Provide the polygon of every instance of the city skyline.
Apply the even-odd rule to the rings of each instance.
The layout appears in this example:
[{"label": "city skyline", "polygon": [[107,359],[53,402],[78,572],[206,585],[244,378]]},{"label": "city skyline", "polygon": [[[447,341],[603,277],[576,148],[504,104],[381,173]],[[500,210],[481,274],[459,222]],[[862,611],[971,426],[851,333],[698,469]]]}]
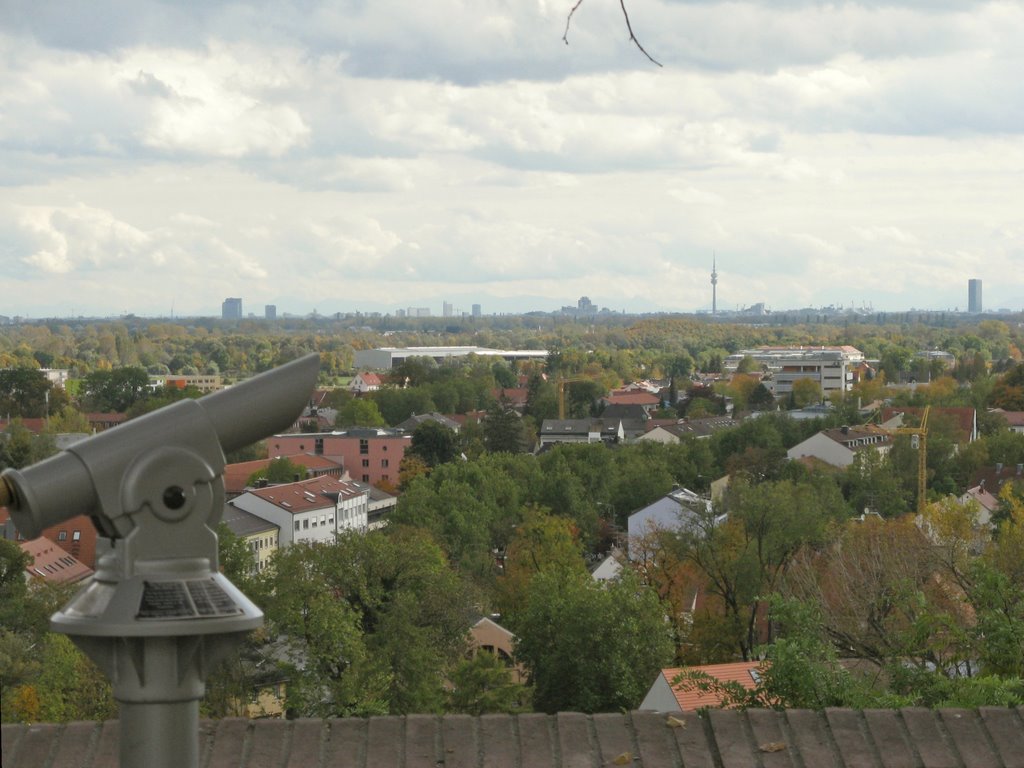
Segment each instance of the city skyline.
[{"label": "city skyline", "polygon": [[243,296],[248,307],[324,314],[449,305],[454,316],[482,305],[488,314],[554,311],[580,295],[620,313],[729,312],[760,304],[777,310],[838,305],[888,310],[967,311],[966,280],[985,281],[985,310],[1024,309],[1024,228],[1019,215],[1019,179],[1024,166],[1024,86],[1019,77],[1024,7],[1012,2],[933,3],[899,0],[831,4],[662,0],[629,6],[634,32],[663,67],[654,66],[629,40],[618,3],[589,0],[574,14],[565,45],[561,38],[572,3],[462,4],[259,2],[172,4],[9,0],[0,16],[0,78],[0,265],[7,316],[217,316],[224,296]]}]

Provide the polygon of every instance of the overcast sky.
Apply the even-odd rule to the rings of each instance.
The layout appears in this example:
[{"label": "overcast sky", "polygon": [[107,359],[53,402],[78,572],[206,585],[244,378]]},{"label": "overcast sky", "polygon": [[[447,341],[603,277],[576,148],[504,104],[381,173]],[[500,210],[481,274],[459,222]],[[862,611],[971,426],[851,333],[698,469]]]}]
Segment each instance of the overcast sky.
[{"label": "overcast sky", "polygon": [[295,314],[427,307],[438,315],[445,300],[461,312],[481,303],[484,313],[555,309],[585,296],[614,310],[691,312],[711,308],[711,260],[717,258],[719,309],[736,309],[762,301],[772,310],[829,305],[966,310],[968,278],[983,279],[985,309],[1024,307],[1024,3],[959,0],[809,1],[626,0],[634,31],[658,68],[630,42],[618,0],[583,0],[562,42],[572,0],[371,0],[228,2],[211,0],[0,0],[0,314],[35,317],[132,313],[148,316],[218,315],[224,297],[241,296],[245,311],[262,315],[264,303]]}]

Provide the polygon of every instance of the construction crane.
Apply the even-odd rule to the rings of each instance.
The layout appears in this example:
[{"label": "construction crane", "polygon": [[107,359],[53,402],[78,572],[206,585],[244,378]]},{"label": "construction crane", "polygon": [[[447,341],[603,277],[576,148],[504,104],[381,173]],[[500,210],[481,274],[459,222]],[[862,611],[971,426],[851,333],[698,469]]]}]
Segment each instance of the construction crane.
[{"label": "construction crane", "polygon": [[919,426],[915,427],[900,427],[888,430],[895,434],[907,434],[911,436],[911,447],[918,451],[918,477],[917,500],[917,512],[920,513],[924,511],[926,501],[927,453],[927,427],[930,410],[930,405],[924,407]]}]

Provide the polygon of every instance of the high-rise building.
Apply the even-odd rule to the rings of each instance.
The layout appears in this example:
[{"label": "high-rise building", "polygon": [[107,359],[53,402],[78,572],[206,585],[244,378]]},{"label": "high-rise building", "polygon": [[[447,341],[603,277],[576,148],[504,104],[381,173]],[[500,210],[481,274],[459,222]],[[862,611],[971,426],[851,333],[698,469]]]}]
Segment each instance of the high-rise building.
[{"label": "high-rise building", "polygon": [[980,313],[983,311],[982,298],[982,279],[969,279],[968,284],[968,311],[971,313]]},{"label": "high-rise building", "polygon": [[472,305],[472,317],[480,317],[482,313],[482,309],[480,304],[477,303]]},{"label": "high-rise building", "polygon": [[442,317],[453,317],[453,305],[447,301],[443,301]]},{"label": "high-rise building", "polygon": [[222,319],[229,320],[236,320],[242,318],[242,298],[226,298],[222,304]]},{"label": "high-rise building", "polygon": [[277,314],[276,305],[270,304],[266,304],[265,307],[265,320],[276,320]]}]

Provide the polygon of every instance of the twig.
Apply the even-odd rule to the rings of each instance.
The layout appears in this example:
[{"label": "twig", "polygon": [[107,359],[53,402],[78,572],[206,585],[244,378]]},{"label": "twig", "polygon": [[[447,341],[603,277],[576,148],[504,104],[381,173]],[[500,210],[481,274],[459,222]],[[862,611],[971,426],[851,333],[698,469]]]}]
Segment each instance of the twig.
[{"label": "twig", "polygon": [[[633,32],[624,0],[620,0],[620,6],[623,12],[630,39],[649,61],[660,67],[664,66],[660,62],[653,58],[643,47]],[[583,0],[577,0],[571,9],[567,17],[565,32],[562,39],[568,45],[568,40],[567,36],[573,15],[583,2]]]}]

